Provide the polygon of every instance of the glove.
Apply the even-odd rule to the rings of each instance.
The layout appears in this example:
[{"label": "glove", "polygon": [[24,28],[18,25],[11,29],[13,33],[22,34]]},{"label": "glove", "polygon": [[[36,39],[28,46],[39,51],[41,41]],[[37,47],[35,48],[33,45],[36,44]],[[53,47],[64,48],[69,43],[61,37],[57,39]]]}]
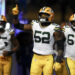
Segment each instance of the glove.
[{"label": "glove", "polygon": [[61,56],[57,56],[56,61],[56,62],[61,63],[63,62],[63,57]]},{"label": "glove", "polygon": [[56,71],[61,70],[62,66],[61,63],[55,62],[53,66],[54,70]]},{"label": "glove", "polygon": [[14,15],[18,15],[19,13],[18,5],[16,3],[16,8],[15,6],[12,10],[12,14]]},{"label": "glove", "polygon": [[15,52],[13,51],[3,51],[3,56],[6,56],[4,57],[9,56]]}]

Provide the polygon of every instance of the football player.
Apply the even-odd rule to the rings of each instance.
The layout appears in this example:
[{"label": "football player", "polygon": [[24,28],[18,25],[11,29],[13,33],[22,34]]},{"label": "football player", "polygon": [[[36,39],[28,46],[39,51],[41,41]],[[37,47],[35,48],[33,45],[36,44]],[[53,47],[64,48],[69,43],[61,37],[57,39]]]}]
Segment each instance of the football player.
[{"label": "football player", "polygon": [[70,25],[68,25],[64,27],[65,29],[64,33],[66,38],[65,49],[65,53],[64,51],[65,54],[66,62],[68,70],[68,75],[75,75],[75,13],[71,15],[69,19]]},{"label": "football player", "polygon": [[[12,9],[12,12],[14,16],[14,23],[15,27],[23,30],[32,29],[33,33],[33,39],[34,43],[33,52],[34,54],[32,59],[31,68],[30,75],[42,75],[42,71],[44,75],[52,75],[53,73],[53,61],[54,61],[53,56],[54,52],[53,49],[54,37],[56,41],[60,40],[56,38],[55,27],[59,25],[56,25],[58,24],[52,23],[54,17],[54,13],[52,9],[49,7],[44,7],[40,9],[39,14],[38,21],[34,20],[32,20],[31,24],[27,24],[23,25],[25,24],[20,24],[17,18],[16,18],[18,14],[19,10],[18,12],[18,7],[16,4],[16,7]],[[57,59],[57,62],[61,61],[62,50],[60,48],[59,53],[60,53]]]},{"label": "football player", "polygon": [[[12,59],[11,55],[17,51],[19,47],[19,44],[16,38],[15,38],[13,33],[12,30],[10,32],[9,27],[10,29],[9,24],[7,22],[6,17],[2,15],[0,15],[0,75],[10,75],[11,73],[11,69]],[[7,23],[8,25],[6,25]]]}]

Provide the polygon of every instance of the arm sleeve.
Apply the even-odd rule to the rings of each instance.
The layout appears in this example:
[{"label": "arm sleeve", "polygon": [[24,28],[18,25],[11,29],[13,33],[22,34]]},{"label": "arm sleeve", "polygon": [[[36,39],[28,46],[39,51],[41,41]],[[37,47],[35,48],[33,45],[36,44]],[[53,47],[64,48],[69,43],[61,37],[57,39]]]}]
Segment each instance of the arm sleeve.
[{"label": "arm sleeve", "polygon": [[63,32],[61,32],[57,31],[56,33],[55,31],[54,40],[55,38],[55,43],[57,47],[57,49],[56,49],[58,53],[56,60],[56,61],[61,63],[63,58],[64,48],[65,37]]},{"label": "arm sleeve", "polygon": [[18,15],[13,15],[13,23],[15,28],[23,30],[24,28],[24,24],[21,24],[18,19]]}]

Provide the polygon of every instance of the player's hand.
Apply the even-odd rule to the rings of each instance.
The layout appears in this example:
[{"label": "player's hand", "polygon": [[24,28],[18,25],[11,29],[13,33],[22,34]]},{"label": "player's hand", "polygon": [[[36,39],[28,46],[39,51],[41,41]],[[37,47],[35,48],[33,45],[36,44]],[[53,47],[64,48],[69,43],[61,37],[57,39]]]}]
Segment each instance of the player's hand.
[{"label": "player's hand", "polygon": [[58,56],[57,55],[56,62],[61,63],[63,62],[63,56]]},{"label": "player's hand", "polygon": [[55,69],[55,71],[61,70],[62,66],[61,63],[55,62],[53,66],[53,69]]},{"label": "player's hand", "polygon": [[16,3],[16,5],[12,10],[12,14],[14,15],[18,15],[19,13],[18,5]]},{"label": "player's hand", "polygon": [[10,56],[16,51],[3,51],[3,56]]},{"label": "player's hand", "polygon": [[8,51],[3,51],[3,55],[4,57],[8,55]]}]

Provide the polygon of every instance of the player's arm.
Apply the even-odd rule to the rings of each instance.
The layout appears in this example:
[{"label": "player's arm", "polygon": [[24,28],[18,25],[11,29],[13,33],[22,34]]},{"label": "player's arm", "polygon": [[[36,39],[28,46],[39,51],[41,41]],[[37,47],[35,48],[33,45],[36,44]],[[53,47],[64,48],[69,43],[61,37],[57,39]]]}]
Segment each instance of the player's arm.
[{"label": "player's arm", "polygon": [[56,43],[58,55],[56,61],[61,63],[62,61],[63,56],[64,48],[65,37],[63,32],[61,31],[55,31],[53,35],[54,37],[54,44],[53,48],[54,47]]},{"label": "player's arm", "polygon": [[13,33],[11,36],[10,42],[11,40],[11,42],[14,47],[10,50],[12,51],[5,51],[3,52],[3,56],[11,56],[13,53],[17,53],[15,52],[19,49],[19,45],[18,41],[14,35]]},{"label": "player's arm", "polygon": [[15,19],[13,22],[13,23],[16,29],[17,28],[23,30],[31,30],[32,29],[32,25],[30,24],[23,24],[19,23],[19,21]]},{"label": "player's arm", "polygon": [[18,19],[19,10],[18,9],[18,5],[15,5],[17,6],[12,9],[13,19],[13,23],[16,28],[23,30],[28,30],[32,29],[32,26],[29,22],[29,24],[21,24]]},{"label": "player's arm", "polygon": [[11,42],[14,47],[12,49],[13,52],[16,52],[19,48],[19,43],[17,39],[14,35],[13,33],[11,36]]}]

